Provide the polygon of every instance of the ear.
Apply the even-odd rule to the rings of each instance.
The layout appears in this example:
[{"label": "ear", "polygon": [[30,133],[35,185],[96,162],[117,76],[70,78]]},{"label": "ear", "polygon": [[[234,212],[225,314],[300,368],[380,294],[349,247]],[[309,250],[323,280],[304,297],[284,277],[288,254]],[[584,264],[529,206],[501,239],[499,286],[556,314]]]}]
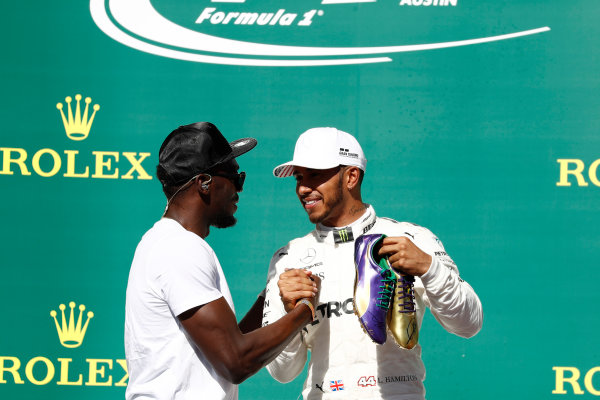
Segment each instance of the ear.
[{"label": "ear", "polygon": [[199,186],[199,189],[198,189],[201,194],[208,194],[210,191],[210,187],[212,183],[212,177],[209,175],[199,175],[197,179],[197,182]]},{"label": "ear", "polygon": [[351,191],[358,185],[359,185],[360,177],[360,170],[358,167],[352,166],[348,166],[350,167],[346,167],[346,170],[344,174],[347,188]]}]

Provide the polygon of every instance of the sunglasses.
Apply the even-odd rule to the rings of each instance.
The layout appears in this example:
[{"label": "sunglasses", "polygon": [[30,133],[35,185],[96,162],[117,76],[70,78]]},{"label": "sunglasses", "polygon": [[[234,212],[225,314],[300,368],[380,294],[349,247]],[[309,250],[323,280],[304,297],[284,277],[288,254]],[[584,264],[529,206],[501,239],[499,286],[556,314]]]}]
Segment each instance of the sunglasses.
[{"label": "sunglasses", "polygon": [[213,173],[210,175],[214,176],[218,176],[223,177],[230,180],[234,185],[237,191],[240,192],[243,190],[243,185],[245,181],[246,176],[246,172],[234,173],[229,174],[224,172],[216,172],[218,173]]}]

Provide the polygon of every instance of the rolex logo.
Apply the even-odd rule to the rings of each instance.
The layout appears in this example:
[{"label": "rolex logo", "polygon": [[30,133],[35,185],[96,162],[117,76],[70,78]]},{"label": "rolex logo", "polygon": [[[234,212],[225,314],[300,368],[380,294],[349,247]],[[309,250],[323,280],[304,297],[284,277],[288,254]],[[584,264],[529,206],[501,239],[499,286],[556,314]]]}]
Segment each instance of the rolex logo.
[{"label": "rolex logo", "polygon": [[86,320],[82,328],[82,319],[84,311],[86,307],[82,304],[79,307],[79,313],[76,324],[74,314],[75,302],[69,302],[70,312],[68,322],[65,313],[66,305],[60,304],[59,308],[62,314],[62,320],[60,326],[56,317],[57,313],[54,309],[50,313],[51,317],[54,319],[60,342],[64,347],[71,348],[79,347],[82,343],[90,320],[94,316],[93,312],[88,311]]},{"label": "rolex logo", "polygon": [[[40,149],[32,151],[24,148],[14,147],[3,147],[0,142],[0,175],[14,175],[29,176],[34,174],[46,178],[60,176],[71,178],[116,179],[130,180],[134,179],[147,180],[153,180],[151,176],[141,163],[152,155],[147,152],[95,150],[83,157],[79,157],[80,150],[74,149],[55,150],[46,146]],[[76,105],[72,105],[73,98],[68,95],[65,99],[67,105],[65,110],[65,103],[57,103],[56,106],[61,115],[66,134],[71,140],[80,141],[86,139],[89,134],[95,116],[100,107],[97,103],[90,107],[92,100],[89,96],[83,100],[82,94],[75,94]],[[86,104],[82,111],[82,103]]]},{"label": "rolex logo", "polygon": [[87,138],[93,122],[96,113],[100,108],[99,104],[94,104],[92,113],[88,120],[89,106],[92,101],[90,97],[85,97],[85,108],[82,116],[81,112],[81,94],[74,95],[76,101],[75,112],[74,116],[71,105],[72,99],[69,95],[64,99],[67,104],[67,116],[65,116],[62,103],[57,103],[56,107],[60,112],[67,136],[72,140],[81,141]]}]

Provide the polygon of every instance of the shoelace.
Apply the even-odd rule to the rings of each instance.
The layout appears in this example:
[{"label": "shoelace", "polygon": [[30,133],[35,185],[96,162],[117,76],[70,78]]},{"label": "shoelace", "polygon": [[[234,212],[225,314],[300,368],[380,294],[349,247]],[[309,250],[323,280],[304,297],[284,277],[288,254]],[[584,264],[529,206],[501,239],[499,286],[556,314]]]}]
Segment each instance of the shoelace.
[{"label": "shoelace", "polygon": [[414,277],[410,275],[399,274],[399,276],[396,285],[396,294],[398,295],[397,300],[398,308],[398,312],[402,313],[406,313],[415,312],[414,293]]},{"label": "shoelace", "polygon": [[379,272],[382,277],[380,288],[381,289],[378,294],[376,305],[381,308],[387,311],[389,308],[395,287],[396,280],[391,270],[389,269],[383,269]]}]

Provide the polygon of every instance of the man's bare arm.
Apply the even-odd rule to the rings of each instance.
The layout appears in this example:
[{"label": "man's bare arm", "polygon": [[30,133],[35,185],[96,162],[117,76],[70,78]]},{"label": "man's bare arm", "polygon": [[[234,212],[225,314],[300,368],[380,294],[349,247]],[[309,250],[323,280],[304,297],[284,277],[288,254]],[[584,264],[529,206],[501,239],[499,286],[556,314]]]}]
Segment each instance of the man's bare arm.
[{"label": "man's bare arm", "polygon": [[257,329],[262,326],[262,318],[263,314],[264,302],[265,298],[262,296],[258,296],[255,302],[250,309],[239,323],[238,325],[242,333],[248,333]]},{"label": "man's bare arm", "polygon": [[[202,306],[196,307],[181,314],[179,318],[184,328],[219,374],[233,383],[239,384],[252,375],[278,355],[295,335],[307,324],[312,321],[312,313],[309,307],[300,303],[279,320],[268,326],[248,331],[256,325],[256,313],[257,303],[261,302],[260,297],[239,326],[233,312],[223,297]],[[295,291],[299,293],[303,293],[314,303],[316,298],[312,280],[305,275],[305,279]]]}]

